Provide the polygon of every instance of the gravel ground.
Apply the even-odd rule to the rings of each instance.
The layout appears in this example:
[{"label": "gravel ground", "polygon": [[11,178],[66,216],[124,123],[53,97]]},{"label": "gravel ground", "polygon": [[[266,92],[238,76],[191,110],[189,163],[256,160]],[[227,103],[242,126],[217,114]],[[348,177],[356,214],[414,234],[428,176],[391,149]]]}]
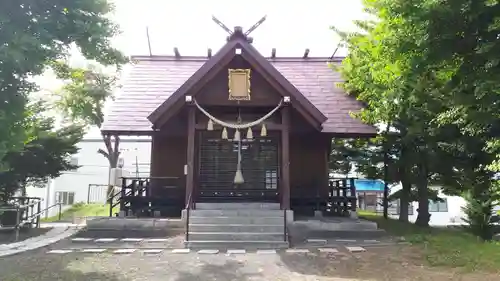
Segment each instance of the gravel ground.
[{"label": "gravel ground", "polygon": [[352,254],[345,252],[334,254],[316,253],[302,254],[296,253],[231,255],[221,254],[216,255],[191,253],[187,254],[167,254],[146,256],[140,253],[135,253],[130,255],[73,253],[64,255],[47,254],[47,248],[0,259],[0,281],[87,281],[91,280],[122,281],[206,281],[215,280],[222,281],[249,280],[334,281],[361,281],[434,280],[438,281],[451,280],[473,281],[482,280],[499,280],[497,275],[475,273],[471,275],[464,274],[457,270],[429,268],[406,259],[408,252],[413,253],[411,248],[392,248],[374,248],[360,254]]}]

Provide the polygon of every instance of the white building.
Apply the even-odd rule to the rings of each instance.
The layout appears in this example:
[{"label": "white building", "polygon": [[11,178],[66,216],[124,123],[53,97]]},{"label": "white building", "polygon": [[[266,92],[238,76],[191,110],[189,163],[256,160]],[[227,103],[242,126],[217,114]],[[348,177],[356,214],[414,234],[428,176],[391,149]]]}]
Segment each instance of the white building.
[{"label": "white building", "polygon": [[[466,201],[462,197],[458,196],[450,196],[446,195],[439,191],[439,197],[443,199],[443,202],[429,202],[429,212],[431,216],[430,218],[429,225],[434,226],[461,225],[466,223],[462,220],[465,218],[465,214],[462,209],[466,205]],[[418,214],[418,202],[412,202],[409,212],[409,222],[415,222],[417,218]],[[401,186],[396,186],[391,189],[391,192],[395,192],[401,188]],[[389,216],[393,218],[398,218],[398,214],[393,213]]]},{"label": "white building", "polygon": [[[89,138],[81,141],[78,145],[80,149],[78,153],[72,157],[72,161],[81,167],[76,170],[64,172],[60,177],[50,180],[45,188],[27,187],[27,195],[33,197],[39,197],[43,199],[42,208],[46,208],[53,205],[57,202],[63,203],[63,208],[69,208],[72,204],[80,202],[89,203],[105,203],[107,187],[109,179],[109,164],[107,159],[102,155],[97,153],[98,149],[106,150],[103,140],[100,138]],[[149,176],[150,170],[151,142],[149,138],[141,138],[128,139],[122,138],[119,146],[124,165],[123,170],[127,172],[130,176]],[[57,214],[57,208],[53,208],[44,216],[52,216]]]}]

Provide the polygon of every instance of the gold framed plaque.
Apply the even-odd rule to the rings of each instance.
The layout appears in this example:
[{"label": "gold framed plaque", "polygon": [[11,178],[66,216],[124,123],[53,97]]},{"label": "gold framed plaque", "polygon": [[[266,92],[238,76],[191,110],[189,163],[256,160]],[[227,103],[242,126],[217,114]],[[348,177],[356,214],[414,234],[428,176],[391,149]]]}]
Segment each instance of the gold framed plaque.
[{"label": "gold framed plaque", "polygon": [[229,96],[229,100],[235,100],[239,101],[244,100],[249,101],[251,97],[250,94],[251,91],[250,86],[250,77],[251,69],[228,69],[228,80]]}]

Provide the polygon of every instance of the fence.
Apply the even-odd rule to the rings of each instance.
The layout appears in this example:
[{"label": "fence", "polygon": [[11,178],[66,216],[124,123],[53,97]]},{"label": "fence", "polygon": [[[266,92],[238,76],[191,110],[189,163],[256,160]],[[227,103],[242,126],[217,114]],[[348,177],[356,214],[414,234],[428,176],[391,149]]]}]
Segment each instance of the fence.
[{"label": "fence", "polygon": [[100,203],[105,204],[107,201],[108,196],[107,195],[108,185],[102,184],[89,184],[88,188],[87,201],[88,204],[93,203]]}]

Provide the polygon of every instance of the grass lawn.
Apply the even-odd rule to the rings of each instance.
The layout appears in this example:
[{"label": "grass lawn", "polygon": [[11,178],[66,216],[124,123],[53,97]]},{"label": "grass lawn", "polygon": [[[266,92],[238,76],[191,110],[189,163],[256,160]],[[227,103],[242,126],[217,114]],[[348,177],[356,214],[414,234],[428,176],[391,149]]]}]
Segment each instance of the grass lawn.
[{"label": "grass lawn", "polygon": [[[77,203],[70,208],[66,210],[62,213],[62,220],[72,220],[73,217],[100,216],[109,216],[109,204],[89,204]],[[57,216],[50,217],[46,219],[42,219],[42,222],[51,222],[58,221],[59,217]],[[118,211],[117,210],[113,210],[113,214]]]},{"label": "grass lawn", "polygon": [[390,234],[403,237],[408,242],[417,247],[415,250],[421,253],[421,257],[431,266],[461,267],[469,271],[482,270],[500,272],[500,242],[484,242],[478,239],[474,236],[460,229],[432,228],[422,228],[410,223],[404,223],[392,219],[386,220],[380,215],[374,213],[364,212],[359,212],[360,217],[376,222],[380,228],[385,230]]}]

